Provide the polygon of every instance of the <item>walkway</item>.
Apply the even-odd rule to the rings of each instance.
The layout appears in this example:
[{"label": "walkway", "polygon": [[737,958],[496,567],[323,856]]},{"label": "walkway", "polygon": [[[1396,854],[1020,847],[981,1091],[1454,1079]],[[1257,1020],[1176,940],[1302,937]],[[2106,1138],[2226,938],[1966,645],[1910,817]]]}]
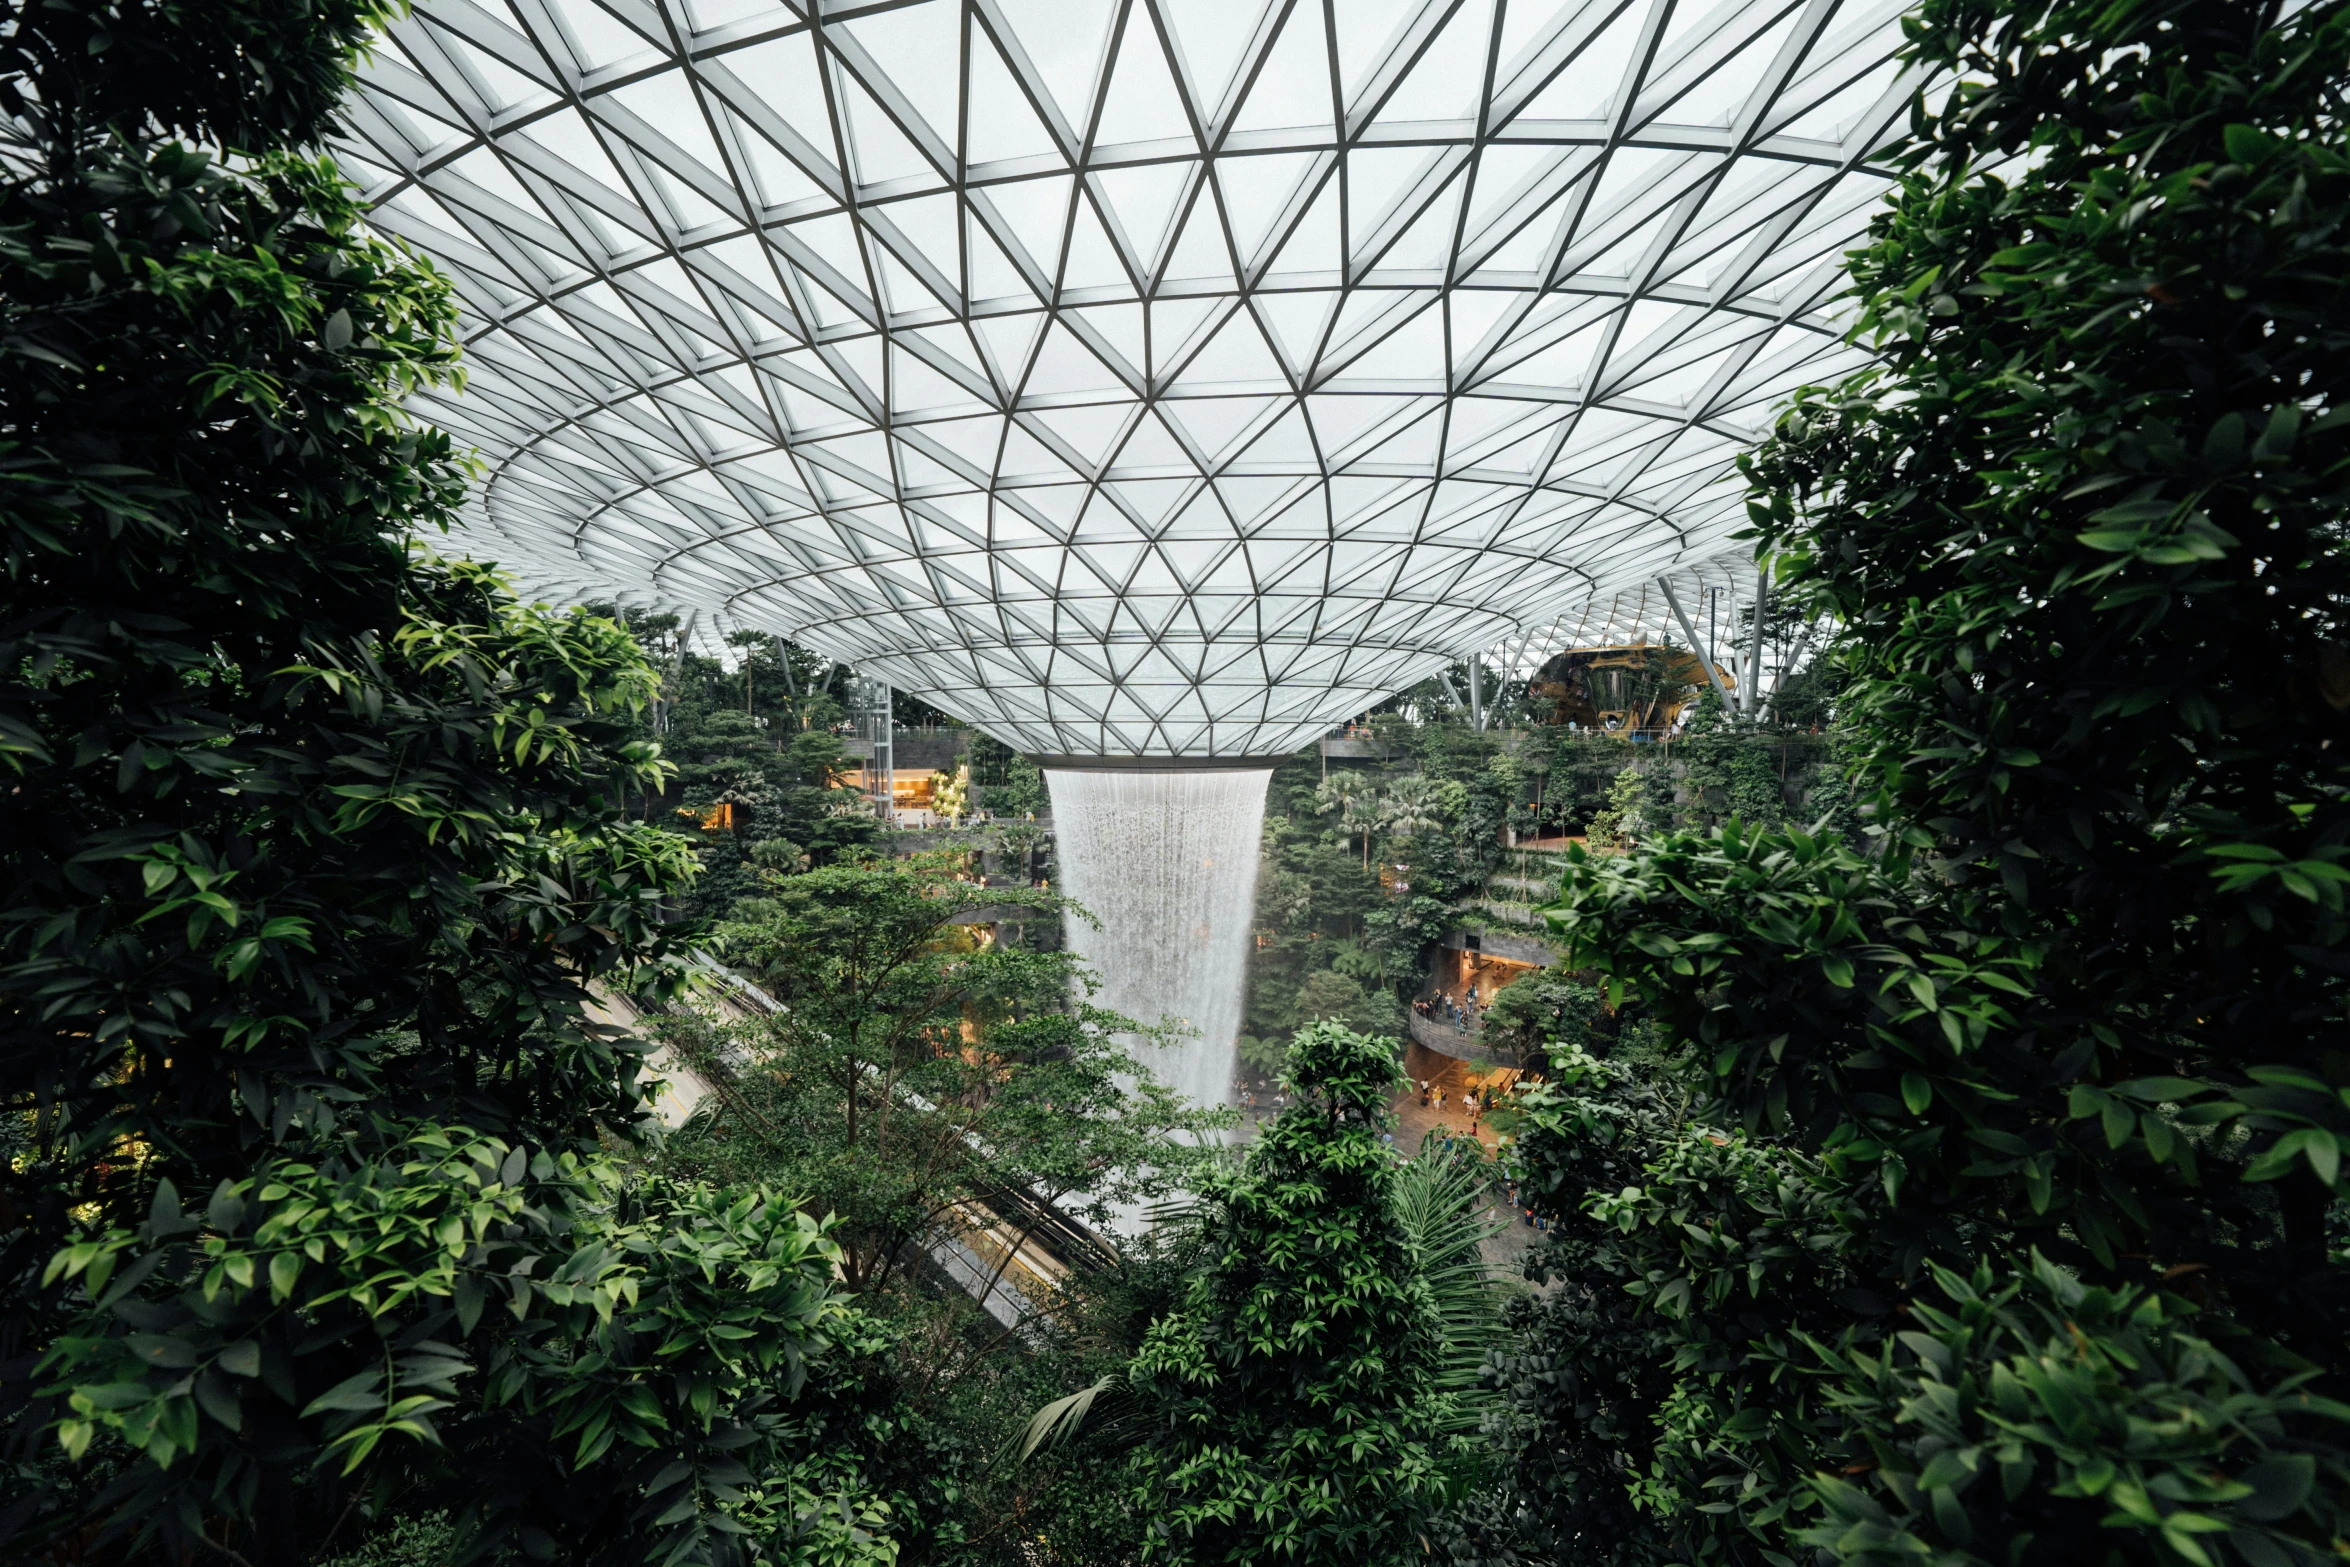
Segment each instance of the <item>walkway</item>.
[{"label": "walkway", "polygon": [[[1429,1134],[1464,1139],[1470,1135],[1471,1120],[1462,1100],[1470,1076],[1484,1077],[1490,1070],[1435,1052],[1415,1043],[1408,1049],[1403,1069],[1413,1082],[1391,1101],[1397,1117],[1396,1146],[1415,1153]],[[1481,1251],[1497,1278],[1513,1279],[1519,1276],[1524,1255],[1535,1239],[1535,1232],[1523,1222],[1523,1216],[1501,1208],[1497,1195],[1481,1216],[1488,1222],[1506,1222],[1506,1226],[1485,1242]],[[1499,1137],[1480,1118],[1475,1133],[1477,1144],[1489,1158],[1499,1152]],[[1434,1105],[1422,1106],[1418,1085],[1425,1080],[1438,1100]]]}]

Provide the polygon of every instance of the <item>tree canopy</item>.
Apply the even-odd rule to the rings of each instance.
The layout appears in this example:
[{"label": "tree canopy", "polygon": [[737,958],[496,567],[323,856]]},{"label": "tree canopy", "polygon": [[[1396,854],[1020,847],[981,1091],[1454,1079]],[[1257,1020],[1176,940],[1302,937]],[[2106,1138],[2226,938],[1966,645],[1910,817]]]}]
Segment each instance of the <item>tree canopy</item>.
[{"label": "tree canopy", "polygon": [[[1799,397],[1749,464],[1759,532],[1787,594],[1839,622],[1826,657],[1857,755],[1862,830],[1653,835],[1627,857],[1575,865],[1553,923],[1679,1054],[1662,1081],[1691,1107],[1687,1127],[1654,1118],[1640,1081],[1559,1093],[1530,1110],[1524,1153],[1571,1261],[1642,1303],[1554,1313],[1549,1348],[1516,1366],[1517,1399],[1569,1443],[1618,1438],[1525,1481],[1552,1526],[1615,1561],[1775,1560],[1807,1548],[1850,1562],[2314,1562],[2337,1550],[2350,1509],[2339,1162],[2350,1097],[2343,1029],[2343,703],[2328,695],[2344,600],[2343,220],[2350,208],[2340,95],[2350,22],[2341,6],[1925,2],[1910,23],[1910,58],[1956,81],[1921,104],[1899,191],[1850,269],[1879,368]],[[1541,1366],[1566,1362],[1592,1391],[1573,1411],[1536,1397]]]},{"label": "tree canopy", "polygon": [[[1462,1487],[1474,1422],[1459,1419],[1462,1390],[1445,1385],[1446,1320],[1414,1244],[1397,1202],[1401,1173],[1381,1134],[1392,1124],[1388,1098],[1398,1081],[1393,1044],[1324,1021],[1301,1029],[1290,1047],[1286,1079],[1298,1102],[1266,1127],[1237,1169],[1215,1174],[1199,1188],[1201,1257],[1176,1308],[1153,1325],[1126,1375],[1151,1436],[1135,1451],[1136,1504],[1149,1523],[1147,1557],[1174,1563],[1387,1563],[1422,1559],[1425,1529]],[[1458,1242],[1463,1215],[1449,1210],[1438,1219]]]},{"label": "tree canopy", "polygon": [[308,1562],[403,1509],[455,1515],[457,1550],[598,1560],[743,1561],[746,1534],[847,1562],[890,1554],[852,1470],[804,1443],[790,1411],[816,1365],[858,1335],[830,1280],[835,1244],[774,1193],[626,1184],[605,1149],[635,1135],[643,1048],[587,1021],[591,985],[658,996],[678,982],[681,931],[664,917],[694,868],[684,839],[628,820],[669,771],[637,729],[656,680],[625,630],[600,616],[517,604],[490,567],[439,560],[410,541],[448,520],[466,474],[445,438],[403,412],[409,393],[456,379],[454,301],[429,267],[366,231],[353,192],[319,151],[357,50],[391,12],[373,4],[15,7],[0,35],[0,96],[23,140],[0,173],[0,762],[10,773],[0,804],[0,1085],[8,1112],[0,1207],[0,1535],[13,1555],[55,1546],[97,1561],[218,1554],[259,1567]]},{"label": "tree canopy", "polygon": [[956,1219],[958,1204],[987,1203],[1008,1186],[1097,1220],[1175,1189],[1202,1157],[1195,1140],[1218,1123],[1215,1112],[1186,1105],[1147,1072],[1129,1045],[1139,1026],[1084,999],[1093,982],[1070,951],[1014,937],[1018,922],[1058,926],[1068,905],[1057,893],[1029,888],[986,889],[964,878],[950,853],[893,861],[856,860],[798,874],[770,874],[742,918],[719,928],[720,951],[774,1001],[774,1011],[756,1019],[688,1021],[670,1032],[686,1057],[718,1087],[705,1111],[668,1150],[672,1163],[791,1186],[815,1212],[835,1215],[846,1283],[860,1291],[881,1287]]}]

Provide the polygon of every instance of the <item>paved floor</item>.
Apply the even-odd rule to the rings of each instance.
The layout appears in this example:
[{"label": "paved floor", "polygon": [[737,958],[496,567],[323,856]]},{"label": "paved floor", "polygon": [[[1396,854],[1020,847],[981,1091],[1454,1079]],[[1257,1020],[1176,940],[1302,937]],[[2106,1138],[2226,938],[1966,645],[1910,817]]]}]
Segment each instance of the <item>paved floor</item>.
[{"label": "paved floor", "polygon": [[[1414,1085],[1399,1092],[1393,1102],[1398,1121],[1396,1140],[1398,1146],[1416,1151],[1428,1135],[1459,1140],[1472,1134],[1472,1120],[1462,1100],[1469,1075],[1479,1074],[1475,1067],[1414,1044],[1407,1054],[1405,1068]],[[1482,1217],[1503,1226],[1482,1248],[1487,1262],[1502,1278],[1518,1277],[1524,1254],[1536,1239],[1536,1232],[1524,1222],[1524,1215],[1504,1207],[1498,1190]],[[1499,1153],[1499,1137],[1479,1116],[1474,1123],[1474,1137],[1489,1158]],[[1423,1106],[1418,1086],[1424,1080],[1429,1086],[1433,1103]]]}]

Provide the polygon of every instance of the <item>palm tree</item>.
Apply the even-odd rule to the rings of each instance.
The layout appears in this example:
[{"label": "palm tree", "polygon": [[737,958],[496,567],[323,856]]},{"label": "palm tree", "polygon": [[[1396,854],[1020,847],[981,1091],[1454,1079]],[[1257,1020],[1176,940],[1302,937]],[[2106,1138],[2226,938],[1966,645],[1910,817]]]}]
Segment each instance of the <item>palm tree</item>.
[{"label": "palm tree", "polygon": [[1363,835],[1364,866],[1367,870],[1370,828],[1373,821],[1376,795],[1368,779],[1359,773],[1343,770],[1329,775],[1318,787],[1315,798],[1317,810],[1325,814],[1334,810],[1340,812],[1342,828],[1350,832],[1360,830]]},{"label": "palm tree", "polygon": [[1397,780],[1389,787],[1382,815],[1382,823],[1390,833],[1400,837],[1409,837],[1421,832],[1440,828],[1443,824],[1439,808],[1438,783],[1426,774],[1411,774]]}]

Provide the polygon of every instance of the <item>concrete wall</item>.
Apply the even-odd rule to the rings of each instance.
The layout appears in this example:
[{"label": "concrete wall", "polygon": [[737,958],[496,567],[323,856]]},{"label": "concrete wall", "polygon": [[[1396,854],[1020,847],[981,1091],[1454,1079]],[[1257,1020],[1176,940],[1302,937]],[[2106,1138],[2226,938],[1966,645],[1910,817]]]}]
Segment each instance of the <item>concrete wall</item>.
[{"label": "concrete wall", "polygon": [[1492,930],[1471,931],[1464,928],[1452,931],[1443,938],[1440,946],[1450,949],[1482,952],[1513,961],[1548,967],[1560,960],[1561,952],[1550,943],[1529,934],[1504,933]]}]

